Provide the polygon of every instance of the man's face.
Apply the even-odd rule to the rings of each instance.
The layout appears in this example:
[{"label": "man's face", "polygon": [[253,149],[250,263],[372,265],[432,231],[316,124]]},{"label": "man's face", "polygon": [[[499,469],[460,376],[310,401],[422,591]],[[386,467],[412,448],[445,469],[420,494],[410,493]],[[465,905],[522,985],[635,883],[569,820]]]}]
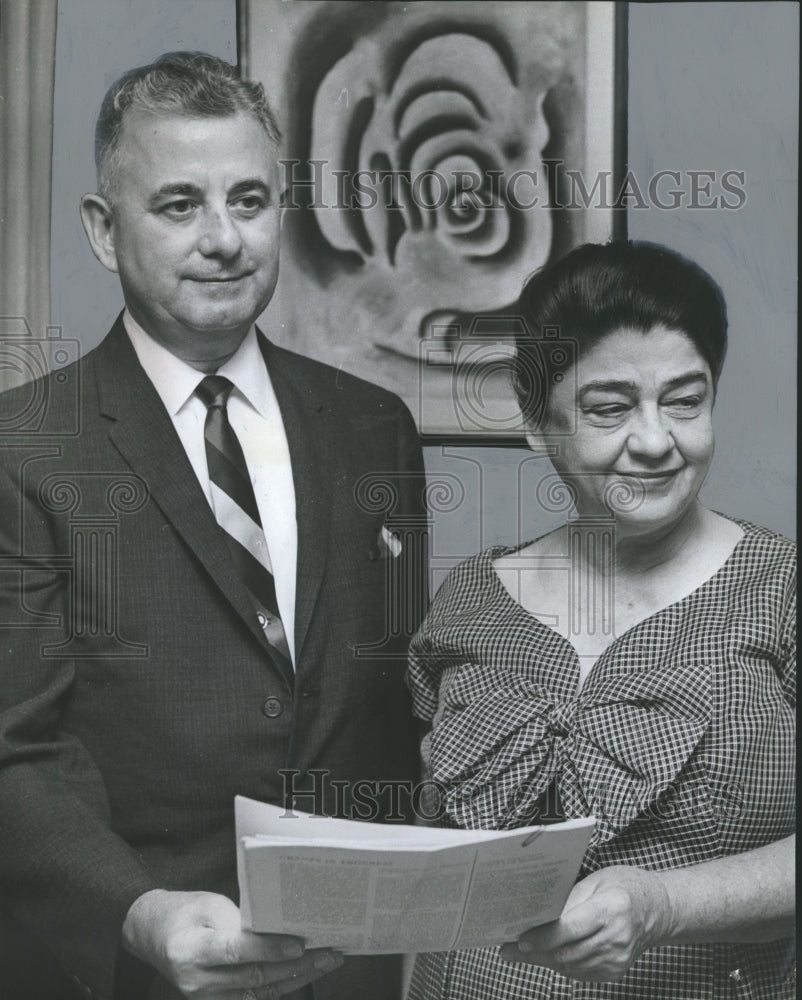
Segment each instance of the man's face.
[{"label": "man's face", "polygon": [[112,179],[108,233],[111,260],[106,264],[119,273],[126,303],[135,320],[155,339],[173,353],[199,368],[210,369],[233,353],[274,292],[278,274],[280,214],[277,184],[277,154],[260,124],[247,114],[212,118],[165,117],[132,112],[124,120],[120,146],[120,167]]}]

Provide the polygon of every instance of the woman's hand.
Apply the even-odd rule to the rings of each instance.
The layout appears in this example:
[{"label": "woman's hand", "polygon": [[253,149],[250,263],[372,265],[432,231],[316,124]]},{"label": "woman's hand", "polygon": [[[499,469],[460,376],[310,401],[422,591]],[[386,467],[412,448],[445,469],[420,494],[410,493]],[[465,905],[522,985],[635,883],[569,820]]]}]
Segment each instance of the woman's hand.
[{"label": "woman's hand", "polygon": [[518,941],[504,946],[500,955],[507,961],[534,964],[552,969],[569,978],[592,981],[614,981],[620,979],[644,950],[653,946],[665,936],[671,923],[670,900],[658,874],[629,866],[614,866],[597,871],[575,885],[558,920],[526,931]]},{"label": "woman's hand", "polygon": [[501,954],[507,961],[530,963],[550,968],[572,979],[611,982],[621,978],[645,949],[658,945],[703,942],[755,943],[789,937],[794,934],[794,886],[795,836],[746,852],[687,867],[653,872],[627,866],[614,866],[597,871],[575,885],[558,920],[523,933],[518,942],[505,945]]}]

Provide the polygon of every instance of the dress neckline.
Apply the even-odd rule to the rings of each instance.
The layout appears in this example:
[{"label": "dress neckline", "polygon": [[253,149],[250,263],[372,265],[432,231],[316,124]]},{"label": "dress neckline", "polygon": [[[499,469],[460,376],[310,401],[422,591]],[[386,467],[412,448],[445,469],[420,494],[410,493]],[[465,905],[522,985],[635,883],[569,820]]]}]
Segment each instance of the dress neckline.
[{"label": "dress neckline", "polygon": [[593,663],[581,683],[580,655],[570,640],[528,610],[510,594],[500,577],[494,563],[498,557],[515,553],[547,536],[543,535],[515,546],[498,545],[485,550],[488,574],[492,579],[492,585],[506,602],[517,610],[524,617],[570,652],[572,666],[576,672],[575,697],[579,697],[591,678],[603,664],[613,650],[648,624],[652,624],[663,615],[669,614],[676,615],[683,610],[683,606],[702,595],[730,571],[732,565],[740,555],[740,550],[757,529],[750,523],[734,516],[714,512],[741,527],[743,533],[727,557],[715,571],[692,591],[636,622],[611,641],[602,651]]}]

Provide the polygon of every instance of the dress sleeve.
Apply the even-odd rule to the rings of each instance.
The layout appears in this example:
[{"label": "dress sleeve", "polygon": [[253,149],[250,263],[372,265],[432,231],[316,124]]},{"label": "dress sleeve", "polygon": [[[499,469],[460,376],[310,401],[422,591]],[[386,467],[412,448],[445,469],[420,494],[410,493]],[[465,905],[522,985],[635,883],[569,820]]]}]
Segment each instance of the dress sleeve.
[{"label": "dress sleeve", "polygon": [[505,829],[543,822],[542,803],[544,794],[557,775],[558,766],[551,723],[555,705],[543,688],[514,670],[468,663],[446,669],[442,678],[439,704],[428,739],[431,775],[438,788],[447,817],[459,827]]},{"label": "dress sleeve", "polygon": [[554,703],[545,689],[535,681],[522,662],[499,663],[471,652],[457,637],[471,630],[472,599],[464,600],[464,582],[469,570],[459,566],[447,576],[410,648],[408,679],[416,715],[432,725],[421,746],[425,774],[439,802],[439,819],[446,824],[466,828],[510,828],[538,822],[540,799],[553,778],[555,762],[548,721]]},{"label": "dress sleeve", "polygon": [[781,650],[779,668],[782,687],[785,698],[792,707],[796,708],[796,661],[797,627],[796,575],[795,572],[789,584],[783,617],[781,626],[780,645]]}]

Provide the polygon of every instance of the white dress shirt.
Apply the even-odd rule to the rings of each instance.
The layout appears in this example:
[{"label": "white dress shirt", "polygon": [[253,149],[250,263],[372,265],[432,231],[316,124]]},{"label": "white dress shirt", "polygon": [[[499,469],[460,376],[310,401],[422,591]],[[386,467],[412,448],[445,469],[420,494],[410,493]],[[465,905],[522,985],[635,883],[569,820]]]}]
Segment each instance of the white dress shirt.
[{"label": "white dress shirt", "polygon": [[[277,400],[252,326],[237,352],[216,371],[234,384],[227,406],[229,420],[240,442],[248,467],[265,535],[275,583],[277,600],[293,664],[295,660],[294,633],[297,556],[297,530],[295,496],[288,442]],[[205,375],[171,353],[151,337],[125,309],[123,322],[138,358],[166,408],[208,502],[212,505],[204,438],[206,406],[194,393]]]}]

